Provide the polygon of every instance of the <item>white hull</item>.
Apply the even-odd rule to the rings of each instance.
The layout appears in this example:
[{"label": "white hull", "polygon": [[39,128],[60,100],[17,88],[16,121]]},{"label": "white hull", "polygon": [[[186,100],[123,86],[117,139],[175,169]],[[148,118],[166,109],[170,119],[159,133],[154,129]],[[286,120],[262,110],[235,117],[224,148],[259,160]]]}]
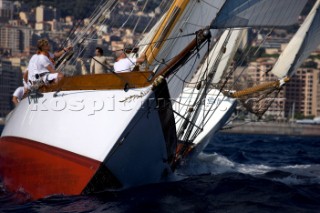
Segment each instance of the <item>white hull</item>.
[{"label": "white hull", "polygon": [[[44,96],[38,99],[36,104],[34,99],[29,103],[28,97],[22,100],[8,119],[2,134],[2,139],[13,138],[31,141],[53,149],[57,149],[64,152],[73,153],[77,156],[99,162],[101,164],[92,179],[97,182],[105,176],[101,170],[108,170],[117,181],[118,185],[124,188],[144,184],[159,182],[171,173],[170,162],[175,150],[168,154],[173,147],[168,146],[163,128],[167,124],[163,124],[159,115],[159,111],[156,107],[156,93],[147,88],[135,89],[126,92],[119,90],[79,91],[60,91],[56,98],[52,92],[43,94]],[[103,190],[109,183],[98,184],[90,181],[82,193]],[[1,144],[10,144],[5,142]]]},{"label": "white hull", "polygon": [[126,93],[120,90],[106,90],[104,91],[74,91],[60,92],[57,97],[53,97],[54,92],[48,93],[44,93],[44,97],[38,99],[38,104],[33,99],[30,104],[27,98],[22,101],[14,111],[9,120],[8,119],[4,130],[2,136],[12,136],[25,138],[73,152],[99,161],[103,161],[114,145],[115,142],[121,139],[122,134],[137,112],[143,111],[140,108],[141,104],[148,98],[150,94],[142,98],[130,103],[123,103],[119,102],[132,95],[137,94],[144,90],[130,91]]}]

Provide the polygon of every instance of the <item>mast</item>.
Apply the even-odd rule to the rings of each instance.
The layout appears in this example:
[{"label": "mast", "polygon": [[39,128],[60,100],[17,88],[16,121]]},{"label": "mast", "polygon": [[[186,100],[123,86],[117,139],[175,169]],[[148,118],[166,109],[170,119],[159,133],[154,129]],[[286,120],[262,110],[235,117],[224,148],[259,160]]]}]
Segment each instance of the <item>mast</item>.
[{"label": "mast", "polygon": [[197,32],[197,35],[195,39],[193,39],[191,43],[185,48],[167,64],[167,66],[159,72],[157,74],[155,77],[160,76],[160,75],[167,78],[168,77],[186,60],[195,50],[196,52],[196,48],[206,41],[211,38],[211,34],[209,30],[207,29],[203,30],[201,30]]},{"label": "mast", "polygon": [[[202,48],[204,44],[199,40],[197,32],[206,29],[206,28],[216,16],[225,1],[226,0],[217,0],[209,3],[205,1],[187,1],[175,0],[170,8],[169,12],[166,13],[162,23],[160,24],[150,42],[150,44],[144,52],[148,60],[146,65],[148,70],[153,70],[155,76],[159,76],[170,69],[172,70],[177,69],[173,76],[170,74],[174,71],[171,71],[166,74],[170,95],[172,99],[178,98],[186,84],[192,77],[198,66],[207,52],[207,48]],[[192,55],[187,52],[187,51],[188,47],[195,50]],[[154,76],[150,76],[147,80],[155,80]],[[217,32],[216,30],[212,30],[211,33]],[[188,57],[182,56],[184,55],[188,55]]]},{"label": "mast", "polygon": [[181,16],[189,2],[189,0],[175,0],[175,1],[171,6],[164,19],[157,32],[154,36],[145,52],[148,66],[149,65],[154,61],[154,56],[156,56],[163,45],[163,44],[168,37],[170,33]]}]

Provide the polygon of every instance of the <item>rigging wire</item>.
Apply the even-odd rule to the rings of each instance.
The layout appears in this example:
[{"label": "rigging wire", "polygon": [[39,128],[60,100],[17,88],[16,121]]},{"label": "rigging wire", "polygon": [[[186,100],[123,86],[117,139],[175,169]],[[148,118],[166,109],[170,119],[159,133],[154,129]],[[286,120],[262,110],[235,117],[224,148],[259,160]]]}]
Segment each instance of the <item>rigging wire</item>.
[{"label": "rigging wire", "polygon": [[[223,87],[220,89],[219,93],[216,97],[214,103],[215,103],[217,98],[218,98],[220,93],[221,93],[223,88],[226,84],[228,77],[225,82]],[[194,135],[194,139],[196,137],[198,133],[196,132],[199,132],[199,128],[198,131],[197,129]],[[204,114],[203,116],[205,119],[209,113],[209,110],[208,112],[205,116]],[[207,121],[206,123],[208,122],[210,118],[213,114],[212,112],[211,115]],[[264,43],[264,41],[262,41],[259,48],[260,48],[262,43]],[[269,33],[270,35],[273,29],[271,29],[271,31]],[[255,54],[257,53],[259,49],[255,52]],[[210,108],[213,106],[212,104]],[[249,51],[248,52],[249,54]]]},{"label": "rigging wire", "polygon": [[[139,15],[138,20],[133,28],[132,33],[134,34],[137,27],[140,22],[141,16],[140,17]],[[146,0],[142,9],[142,12],[144,12],[146,8],[147,4],[148,6],[149,0]],[[148,26],[144,29],[146,30]],[[153,20],[152,18],[151,20]]]},{"label": "rigging wire", "polygon": [[[199,111],[202,104],[204,110],[204,102],[210,90],[210,84],[208,83],[212,82],[212,80],[221,61],[222,55],[223,57],[224,51],[221,50],[225,48],[230,38],[231,34],[231,30],[230,30],[220,50],[217,51],[219,51],[214,63],[209,72],[208,75],[207,83],[203,88],[201,93],[198,93],[198,97],[196,97],[200,100],[201,105],[200,104],[197,108],[199,109],[196,109],[192,119],[195,123],[196,122],[199,116],[200,111]],[[190,136],[192,141],[194,140],[201,131],[198,128],[191,137],[191,135],[191,134],[193,130],[189,125],[189,131],[188,129],[189,134],[185,139],[189,141]],[[203,110],[203,118],[202,121],[199,121],[203,124],[201,125],[204,126],[204,122],[206,118],[213,106],[213,103],[207,113]],[[219,93],[215,98],[214,103],[215,103],[217,98],[219,97]],[[209,47],[208,48],[208,57],[210,53]],[[215,112],[214,110],[212,114]]]},{"label": "rigging wire", "polygon": [[[76,25],[73,25],[68,34],[66,38],[62,43],[60,46],[60,48],[64,47],[67,43],[68,44],[70,38],[76,31],[76,30],[80,28],[81,21],[78,21]],[[95,13],[96,15],[97,10],[100,8],[99,5],[102,5],[103,1],[104,0],[100,0],[100,2],[97,7],[96,6],[93,12],[89,18],[91,20],[94,15]]]},{"label": "rigging wire", "polygon": [[[84,38],[79,42],[78,43],[79,45],[78,46],[82,45],[86,40],[90,40],[90,37],[94,36],[95,32],[94,28],[93,27],[93,23],[85,29],[86,33],[81,32],[76,35],[79,35],[75,37],[72,41],[72,43],[77,43],[77,37],[78,38]],[[174,39],[178,39],[194,35],[194,33],[190,33],[190,34],[176,36],[176,37],[169,38],[162,40],[164,41],[160,41],[152,42],[154,43],[161,42],[165,42]],[[71,62],[75,63],[77,62],[76,58],[78,57],[86,51],[83,49],[80,51],[77,52],[79,53],[75,53]],[[104,8],[107,3],[103,3],[105,4],[100,7],[96,7],[96,13],[100,14],[100,16],[105,14],[105,12],[103,13],[101,13],[102,10],[98,8]],[[97,19],[98,15],[91,17],[91,23],[96,21],[97,21]],[[123,25],[122,27],[128,22],[129,18],[131,17],[134,10],[135,9],[132,9],[130,17],[127,18],[127,19]],[[167,62],[159,61],[156,62],[159,64],[165,64],[172,59],[168,59]],[[152,43],[147,43],[145,44],[140,44],[139,47],[152,44]],[[146,7],[147,2],[146,2],[143,7],[143,8],[147,8]],[[75,70],[72,73],[73,76]],[[170,4],[168,3],[167,3],[166,6]],[[115,8],[116,6],[112,7]],[[161,4],[163,4],[162,1]],[[89,30],[89,31],[87,30],[88,28]],[[187,20],[186,23],[188,22]]]},{"label": "rigging wire", "polygon": [[[102,6],[97,8],[97,14],[92,16],[91,18],[91,22],[78,33],[74,33],[75,36],[74,37],[71,41],[72,46],[75,48],[77,47],[75,46],[81,45],[89,36],[94,30],[93,27],[94,24],[99,22],[100,17],[107,11],[109,11],[112,7],[114,8],[117,3],[117,1],[113,0],[104,2]],[[58,66],[57,70],[61,69],[62,65],[60,63],[60,66]],[[63,64],[66,65],[66,64],[67,63]]]}]

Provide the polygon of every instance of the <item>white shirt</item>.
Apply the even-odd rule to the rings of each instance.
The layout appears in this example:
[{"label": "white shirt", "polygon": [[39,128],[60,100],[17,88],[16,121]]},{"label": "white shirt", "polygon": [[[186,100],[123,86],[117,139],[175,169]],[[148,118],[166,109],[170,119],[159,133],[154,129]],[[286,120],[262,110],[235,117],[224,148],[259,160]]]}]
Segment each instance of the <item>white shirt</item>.
[{"label": "white shirt", "polygon": [[131,71],[134,67],[136,63],[136,58],[124,58],[114,63],[114,68],[115,72],[119,73],[122,72],[127,72]]},{"label": "white shirt", "polygon": [[52,63],[47,56],[40,54],[36,54],[32,56],[29,62],[28,68],[28,79],[32,81],[36,80],[35,79],[35,75],[37,74],[41,74],[50,71],[45,67],[48,67],[50,65],[52,66],[53,64]]},{"label": "white shirt", "polygon": [[19,87],[14,91],[13,96],[17,97],[18,101],[20,102],[23,97],[24,93],[24,87]]}]

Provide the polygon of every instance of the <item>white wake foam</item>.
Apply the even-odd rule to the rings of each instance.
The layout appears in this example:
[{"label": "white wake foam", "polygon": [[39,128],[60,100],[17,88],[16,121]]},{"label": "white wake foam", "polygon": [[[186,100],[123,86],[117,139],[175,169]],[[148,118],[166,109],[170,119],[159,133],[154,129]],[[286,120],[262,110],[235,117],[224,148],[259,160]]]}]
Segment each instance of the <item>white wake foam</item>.
[{"label": "white wake foam", "polygon": [[[305,184],[320,183],[320,164],[306,165],[288,165],[284,166],[276,167],[260,164],[243,164],[234,162],[222,155],[215,153],[211,154],[201,153],[196,157],[181,163],[181,166],[177,170],[178,173],[182,175],[190,176],[206,174],[213,174],[213,175],[226,173],[233,172],[252,175],[270,179],[272,180],[281,182],[290,185]],[[274,171],[279,171],[284,173],[277,176],[276,174],[268,176],[269,175],[263,175]]]}]

